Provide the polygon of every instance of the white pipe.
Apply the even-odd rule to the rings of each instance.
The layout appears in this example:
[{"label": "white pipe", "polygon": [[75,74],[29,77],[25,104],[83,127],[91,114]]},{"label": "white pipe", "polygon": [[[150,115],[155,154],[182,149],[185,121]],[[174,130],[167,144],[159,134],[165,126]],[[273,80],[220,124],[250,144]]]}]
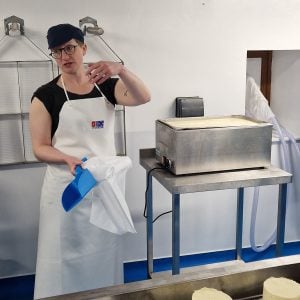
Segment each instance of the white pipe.
[{"label": "white pipe", "polygon": [[[287,143],[285,138],[291,141],[294,146],[300,159],[300,151],[296,141],[292,134],[290,133],[284,128],[279,125],[275,117],[273,117],[268,121],[273,124],[275,130],[279,137],[282,147],[283,151],[281,153],[281,160],[283,167],[286,171],[291,172],[291,164],[290,157],[288,154],[288,148]],[[255,229],[257,209],[258,205],[259,191],[259,187],[255,187],[254,192],[252,208],[251,216],[250,233],[250,244],[252,249],[256,252],[261,252],[265,250],[276,241],[276,228],[263,245],[258,247],[255,243]]]},{"label": "white pipe", "polygon": [[[247,76],[246,89],[246,115],[253,118],[268,122],[272,124],[275,131],[279,137],[280,143],[281,144],[280,151],[280,157],[282,168],[287,171],[291,173],[291,163],[289,154],[288,150],[288,146],[286,142],[286,137],[294,143],[294,138],[283,128],[279,124],[274,114],[270,108],[266,99],[255,82],[253,78]],[[267,249],[271,244],[275,242],[276,238],[276,228],[263,245],[259,247],[255,243],[255,228],[259,194],[259,187],[255,187],[254,191],[252,207],[250,227],[250,244],[253,250],[257,252],[261,252]],[[300,156],[300,152],[297,146],[297,152]]]}]

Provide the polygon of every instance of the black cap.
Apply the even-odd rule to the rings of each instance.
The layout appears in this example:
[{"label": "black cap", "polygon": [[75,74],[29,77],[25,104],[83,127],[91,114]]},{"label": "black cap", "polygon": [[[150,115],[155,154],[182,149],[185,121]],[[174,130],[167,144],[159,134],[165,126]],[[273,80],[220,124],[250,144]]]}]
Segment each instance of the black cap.
[{"label": "black cap", "polygon": [[48,48],[51,49],[61,45],[67,42],[72,39],[75,39],[83,43],[84,41],[84,35],[81,29],[70,24],[60,24],[49,28],[48,31],[47,36],[48,44]]}]

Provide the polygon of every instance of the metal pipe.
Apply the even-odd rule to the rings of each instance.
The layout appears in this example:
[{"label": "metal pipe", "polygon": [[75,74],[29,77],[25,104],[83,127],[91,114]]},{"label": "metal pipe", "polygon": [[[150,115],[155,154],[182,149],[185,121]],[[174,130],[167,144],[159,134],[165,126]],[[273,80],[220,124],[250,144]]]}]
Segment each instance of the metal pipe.
[{"label": "metal pipe", "polygon": [[180,194],[172,194],[172,275],[175,275],[180,273]]},{"label": "metal pipe", "polygon": [[147,221],[146,225],[147,235],[147,266],[148,278],[150,279],[154,270],[153,269],[153,217],[153,203],[152,178],[151,171],[149,171],[147,175],[147,180],[146,184],[148,187],[148,189],[146,193],[147,201]]},{"label": "metal pipe", "polygon": [[237,209],[236,228],[236,259],[241,260],[242,258],[242,244],[243,224],[243,213],[244,193],[244,188],[242,187],[237,189]]},{"label": "metal pipe", "polygon": [[87,33],[93,34],[95,35],[99,35],[99,36],[103,34],[104,32],[104,30],[100,27],[96,26],[98,27],[87,27],[85,28]]}]

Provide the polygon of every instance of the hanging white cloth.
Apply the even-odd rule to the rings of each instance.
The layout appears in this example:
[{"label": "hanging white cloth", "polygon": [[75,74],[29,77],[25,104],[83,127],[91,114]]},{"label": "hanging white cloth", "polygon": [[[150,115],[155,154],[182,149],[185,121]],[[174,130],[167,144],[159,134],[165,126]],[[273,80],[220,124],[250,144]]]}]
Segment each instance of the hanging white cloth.
[{"label": "hanging white cloth", "polygon": [[[245,115],[251,118],[271,123],[280,140],[282,147],[281,161],[283,167],[286,171],[291,172],[291,168],[290,157],[288,151],[288,146],[285,139],[285,129],[281,127],[270,107],[267,100],[264,96],[253,78],[249,76],[246,82],[246,96]],[[250,244],[252,249],[257,252],[261,252],[267,249],[270,245],[276,241],[276,227],[274,230],[262,246],[257,247],[255,243],[255,236],[256,216],[258,204],[258,200],[260,187],[254,187],[254,193],[252,207],[251,217],[250,234]],[[293,140],[292,136],[289,137]]]},{"label": "hanging white cloth", "polygon": [[246,96],[245,111],[245,115],[251,118],[267,122],[269,122],[275,117],[274,114],[270,108],[267,100],[264,96],[253,78],[249,76],[246,81]]},{"label": "hanging white cloth", "polygon": [[132,233],[136,233],[125,198],[125,178],[127,170],[133,165],[129,157],[115,157],[93,157],[84,163],[84,168],[87,168],[91,172],[98,183],[92,190],[92,206],[90,218],[91,223],[100,228],[119,235],[129,232]]}]

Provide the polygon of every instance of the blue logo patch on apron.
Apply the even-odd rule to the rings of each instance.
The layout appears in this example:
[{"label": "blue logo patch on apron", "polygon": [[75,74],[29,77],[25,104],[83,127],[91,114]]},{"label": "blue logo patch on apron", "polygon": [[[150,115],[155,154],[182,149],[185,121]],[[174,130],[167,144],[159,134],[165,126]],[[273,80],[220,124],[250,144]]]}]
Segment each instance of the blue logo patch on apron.
[{"label": "blue logo patch on apron", "polygon": [[92,120],[91,125],[93,129],[97,129],[104,128],[104,120],[101,120],[97,121],[93,121]]}]

